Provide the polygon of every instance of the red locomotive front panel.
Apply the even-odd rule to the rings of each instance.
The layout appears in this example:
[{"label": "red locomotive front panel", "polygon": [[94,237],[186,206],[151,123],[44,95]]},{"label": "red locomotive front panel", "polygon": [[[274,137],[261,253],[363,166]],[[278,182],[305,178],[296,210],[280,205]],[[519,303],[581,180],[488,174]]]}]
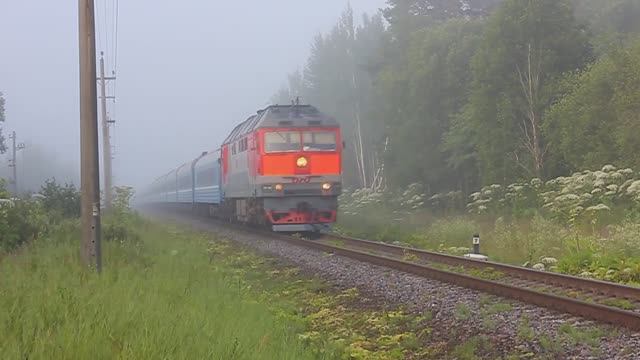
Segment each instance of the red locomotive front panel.
[{"label": "red locomotive front panel", "polygon": [[325,224],[335,222],[337,213],[337,198],[341,189],[341,145],[339,128],[311,128],[265,128],[258,131],[259,139],[263,139],[259,148],[261,157],[256,182],[261,185],[265,215],[270,223],[274,225],[311,224]]},{"label": "red locomotive front panel", "polygon": [[260,147],[261,161],[258,173],[262,176],[287,176],[310,175],[341,175],[341,158],[338,146],[340,142],[340,133],[338,128],[329,129],[321,128],[289,129],[259,129],[259,138],[264,139]]}]

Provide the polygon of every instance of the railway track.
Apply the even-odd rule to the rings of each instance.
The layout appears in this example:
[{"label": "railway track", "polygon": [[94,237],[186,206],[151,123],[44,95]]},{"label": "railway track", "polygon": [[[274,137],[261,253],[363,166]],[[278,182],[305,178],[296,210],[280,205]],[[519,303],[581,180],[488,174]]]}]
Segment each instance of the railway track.
[{"label": "railway track", "polygon": [[619,284],[536,270],[499,263],[478,260],[378,242],[354,238],[333,234],[325,234],[317,239],[307,239],[303,237],[291,236],[220,221],[215,221],[220,226],[275,239],[295,245],[330,253],[432,279],[531,304],[597,321],[627,328],[636,331],[640,331],[640,289]]},{"label": "railway track", "polygon": [[532,304],[598,321],[628,328],[640,332],[640,289],[618,284],[541,271],[498,263],[481,261],[377,242],[331,234],[314,240],[270,233],[275,237],[286,242],[402,271],[423,277],[433,279]]}]

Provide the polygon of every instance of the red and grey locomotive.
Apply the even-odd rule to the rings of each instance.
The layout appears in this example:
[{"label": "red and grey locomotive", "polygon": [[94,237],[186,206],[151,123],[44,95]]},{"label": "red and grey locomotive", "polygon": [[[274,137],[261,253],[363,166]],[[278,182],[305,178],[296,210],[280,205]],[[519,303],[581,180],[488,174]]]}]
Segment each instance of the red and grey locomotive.
[{"label": "red and grey locomotive", "polygon": [[198,212],[237,221],[271,226],[274,231],[315,231],[336,221],[337,211],[337,198],[341,191],[341,177],[342,171],[341,154],[343,150],[340,129],[336,120],[322,113],[311,105],[274,105],[266,108],[237,125],[216,151],[206,153],[155,181],[145,198],[146,202],[189,205]]}]

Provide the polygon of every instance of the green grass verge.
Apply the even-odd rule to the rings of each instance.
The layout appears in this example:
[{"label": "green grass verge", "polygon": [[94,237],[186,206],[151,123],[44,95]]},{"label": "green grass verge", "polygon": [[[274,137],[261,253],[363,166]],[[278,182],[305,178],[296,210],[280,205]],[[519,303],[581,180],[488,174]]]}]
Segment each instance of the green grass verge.
[{"label": "green grass verge", "polygon": [[97,275],[83,268],[78,261],[78,234],[76,226],[69,226],[25,248],[18,253],[0,259],[0,353],[4,358],[55,359],[322,359],[400,359],[442,355],[442,350],[429,348],[430,316],[413,316],[397,310],[381,310],[374,306],[363,306],[361,297],[355,289],[337,292],[321,282],[299,275],[296,268],[284,267],[275,260],[256,255],[210,235],[195,233],[178,228],[141,222],[136,224],[141,236],[134,236],[132,241],[104,243],[104,272]]},{"label": "green grass verge", "polygon": [[0,352],[5,359],[90,359],[302,359],[315,358],[314,354],[297,339],[297,332],[302,331],[302,324],[294,321],[285,321],[272,313],[267,306],[252,299],[228,267],[210,263],[205,250],[206,239],[151,227],[137,244],[105,243],[104,273],[99,276],[83,269],[78,263],[76,234],[58,235],[58,241],[42,241],[16,256],[5,258],[0,265],[0,334]]}]

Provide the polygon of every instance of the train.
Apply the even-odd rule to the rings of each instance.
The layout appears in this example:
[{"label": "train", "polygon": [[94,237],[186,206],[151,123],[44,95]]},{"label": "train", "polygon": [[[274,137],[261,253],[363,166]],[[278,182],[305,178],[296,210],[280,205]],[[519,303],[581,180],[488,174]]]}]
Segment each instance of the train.
[{"label": "train", "polygon": [[345,147],[338,122],[311,105],[290,104],[292,105],[272,105],[258,111],[233,129],[219,147],[202,153],[196,158],[184,163],[156,179],[141,195],[141,203],[153,206],[164,206],[230,221],[268,227],[277,232],[318,232],[331,226],[337,220],[338,198],[342,190],[342,154]]}]

